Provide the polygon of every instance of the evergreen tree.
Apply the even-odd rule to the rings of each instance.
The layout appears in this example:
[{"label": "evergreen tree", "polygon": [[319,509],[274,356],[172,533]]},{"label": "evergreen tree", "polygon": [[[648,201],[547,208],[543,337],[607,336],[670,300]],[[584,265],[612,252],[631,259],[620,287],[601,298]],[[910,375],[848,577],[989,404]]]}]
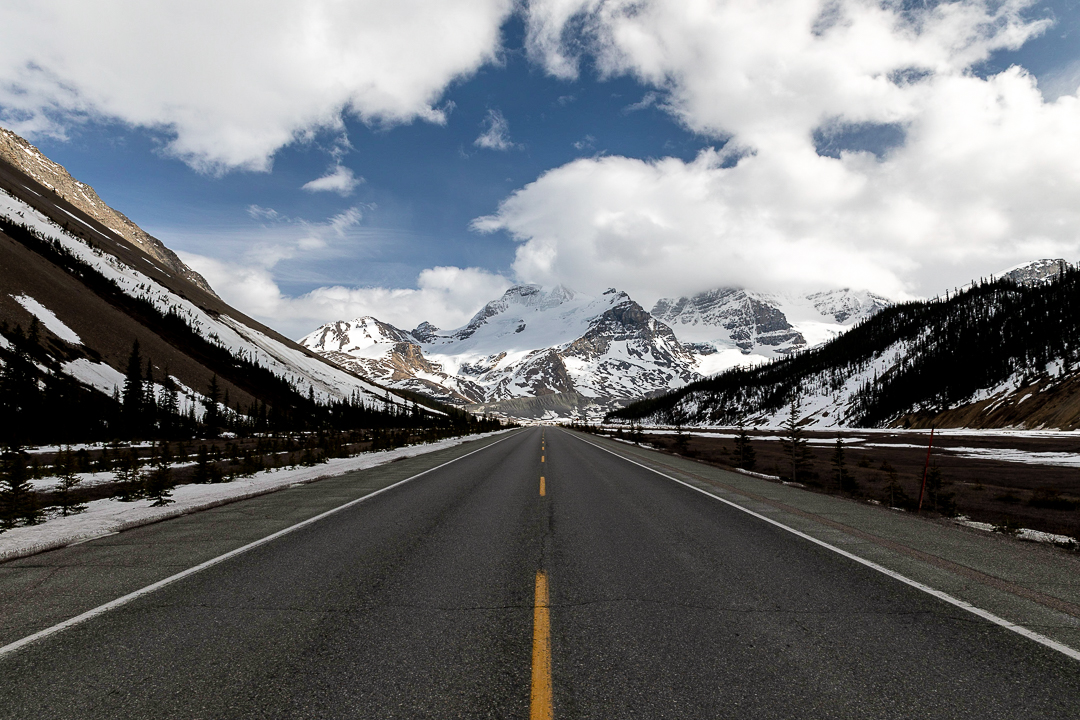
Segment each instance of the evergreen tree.
[{"label": "evergreen tree", "polygon": [[147,359],[143,395],[144,401],[142,419],[144,426],[152,431],[157,427],[157,420],[158,410],[154,375],[153,370],[152,361]]},{"label": "evergreen tree", "polygon": [[676,434],[675,446],[679,453],[686,453],[688,441],[683,429],[685,423],[687,418],[687,413],[685,409],[682,405],[677,403],[672,409],[670,413],[670,419],[675,428]]},{"label": "evergreen tree", "polygon": [[932,464],[927,475],[927,499],[932,510],[950,516],[956,513],[956,506],[953,493],[944,492],[943,488],[946,483],[940,469],[935,459]]},{"label": "evergreen tree", "polygon": [[119,500],[127,502],[137,500],[145,496],[145,491],[142,473],[143,462],[134,449],[130,449],[121,456],[116,464],[116,478],[120,488]]},{"label": "evergreen tree", "polygon": [[134,339],[125,374],[124,388],[122,393],[123,413],[123,419],[127,436],[132,437],[140,431],[142,424],[142,419],[145,402],[142,362],[138,340]]},{"label": "evergreen tree", "polygon": [[756,452],[753,447],[745,427],[745,420],[740,416],[737,423],[737,435],[735,441],[735,453],[736,467],[742,468],[748,470],[753,470],[756,464]]},{"label": "evergreen tree", "polygon": [[56,499],[63,516],[80,513],[86,509],[85,505],[77,503],[73,497],[72,492],[81,481],[76,471],[75,460],[69,448],[66,448],[59,453],[54,464],[58,483],[56,491]]},{"label": "evergreen tree", "polygon": [[219,482],[220,476],[217,467],[210,462],[210,456],[207,446],[204,444],[199,447],[193,479],[194,483],[204,483]]},{"label": "evergreen tree", "polygon": [[885,474],[887,479],[886,492],[888,493],[887,500],[890,507],[901,507],[905,505],[909,502],[909,497],[899,482],[897,473],[895,469],[887,460],[883,460],[878,471]]},{"label": "evergreen tree", "polygon": [[844,444],[842,438],[838,436],[834,447],[834,451],[831,460],[833,466],[834,476],[838,487],[842,493],[854,493],[857,489],[857,484],[854,477],[847,468],[846,463]]},{"label": "evergreen tree", "polygon": [[173,484],[171,465],[171,455],[168,442],[163,442],[160,447],[155,446],[154,453],[154,466],[149,472],[146,479],[146,496],[153,500],[152,507],[161,507],[172,503],[171,491]]},{"label": "evergreen tree", "polygon": [[180,410],[178,389],[166,366],[160,409],[159,425],[166,437],[173,437],[180,426],[182,420]]},{"label": "evergreen tree", "polygon": [[797,483],[804,474],[808,473],[812,460],[807,440],[800,424],[801,395],[797,390],[792,393],[789,405],[789,416],[783,426],[786,434],[781,440],[782,447],[790,459],[791,473],[791,480]]},{"label": "evergreen tree", "polygon": [[206,410],[203,420],[205,426],[208,434],[212,437],[216,437],[220,429],[221,423],[219,405],[221,395],[216,373],[211,379],[209,384],[205,402]]},{"label": "evergreen tree", "polygon": [[16,348],[15,351],[7,354],[0,379],[0,442],[11,443],[17,445],[29,440],[34,432],[35,418],[41,405],[41,394],[31,361],[21,349]]}]

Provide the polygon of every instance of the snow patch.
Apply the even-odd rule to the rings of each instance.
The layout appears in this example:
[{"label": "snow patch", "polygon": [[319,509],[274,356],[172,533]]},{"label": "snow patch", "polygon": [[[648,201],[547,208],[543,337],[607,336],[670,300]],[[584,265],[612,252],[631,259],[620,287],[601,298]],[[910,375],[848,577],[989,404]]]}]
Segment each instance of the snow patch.
[{"label": "snow patch", "polygon": [[226,503],[279,490],[298,483],[304,483],[378,466],[400,459],[417,456],[510,431],[501,431],[449,439],[387,451],[363,454],[348,458],[337,458],[313,467],[282,468],[261,472],[252,477],[235,479],[229,482],[214,484],[192,484],[177,486],[172,493],[174,503],[164,507],[151,507],[151,501],[121,502],[112,498],[88,502],[86,512],[75,515],[53,517],[38,525],[15,528],[0,534],[0,561],[21,557],[174,517]]},{"label": "snow patch", "polygon": [[35,299],[26,295],[10,296],[25,309],[33,315],[49,330],[56,336],[69,343],[77,345],[82,343],[80,336],[72,330],[65,324],[51,311]]}]

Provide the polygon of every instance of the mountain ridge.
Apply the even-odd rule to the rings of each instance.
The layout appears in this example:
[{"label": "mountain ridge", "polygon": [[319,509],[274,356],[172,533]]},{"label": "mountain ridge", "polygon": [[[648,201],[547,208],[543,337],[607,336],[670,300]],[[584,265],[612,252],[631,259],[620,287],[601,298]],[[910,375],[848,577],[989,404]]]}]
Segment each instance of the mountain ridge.
[{"label": "mountain ridge", "polygon": [[38,148],[10,130],[0,127],[0,159],[68,202],[113,232],[142,250],[167,268],[187,279],[205,291],[216,296],[215,292],[204,277],[182,262],[176,254],[157,238],[146,232],[126,216],[103,201],[92,187],[72,177],[64,167],[44,155]]},{"label": "mountain ridge", "polygon": [[748,424],[780,427],[794,411],[800,424],[816,428],[901,426],[906,427],[1041,428],[1080,429],[1080,270],[1061,260],[1036,260],[1005,272],[995,280],[980,280],[955,294],[924,301],[913,301],[886,308],[848,332],[816,348],[752,368],[736,369],[610,413],[611,420],[718,425]]},{"label": "mountain ridge", "polygon": [[[446,402],[466,403],[476,411],[503,411],[516,417],[567,417],[558,412],[597,417],[634,399],[658,394],[703,378],[738,362],[761,362],[807,345],[803,335],[788,321],[778,302],[804,310],[831,301],[834,313],[844,313],[842,323],[814,309],[819,327],[813,328],[813,337],[841,332],[884,305],[884,299],[868,293],[857,294],[847,290],[823,292],[811,297],[782,298],[735,289],[719,289],[688,298],[660,300],[651,314],[624,292],[613,288],[593,298],[560,285],[547,290],[536,284],[521,284],[482,306],[463,326],[445,331],[423,321],[410,333],[369,316],[325,324],[301,340],[305,346],[390,385],[426,393]],[[702,306],[718,298],[727,310],[740,302],[743,312],[701,313]],[[678,333],[694,326],[704,326],[704,341],[690,341]],[[561,395],[566,400],[528,403],[527,398]],[[790,337],[773,343],[777,329]],[[762,330],[762,317],[775,326]],[[681,321],[670,325],[665,318]]]}]

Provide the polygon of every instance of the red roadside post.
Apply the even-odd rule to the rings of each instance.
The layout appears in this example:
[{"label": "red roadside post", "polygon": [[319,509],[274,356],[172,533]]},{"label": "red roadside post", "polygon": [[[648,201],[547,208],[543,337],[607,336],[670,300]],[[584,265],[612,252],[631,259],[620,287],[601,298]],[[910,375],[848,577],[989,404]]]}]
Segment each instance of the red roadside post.
[{"label": "red roadside post", "polygon": [[918,503],[917,512],[921,512],[921,508],[926,487],[929,462],[931,454],[934,431],[934,427],[932,425],[924,470],[924,475]]}]

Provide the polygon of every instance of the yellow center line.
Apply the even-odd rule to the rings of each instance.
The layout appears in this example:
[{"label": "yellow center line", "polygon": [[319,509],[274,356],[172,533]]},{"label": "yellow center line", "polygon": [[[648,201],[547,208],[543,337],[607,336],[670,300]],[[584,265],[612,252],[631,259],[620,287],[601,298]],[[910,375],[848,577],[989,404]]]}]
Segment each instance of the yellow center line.
[{"label": "yellow center line", "polygon": [[553,720],[552,702],[552,690],[550,644],[549,600],[546,573],[541,570],[536,575],[534,610],[534,629],[530,720]]},{"label": "yellow center line", "polygon": [[542,456],[541,461],[542,463],[545,462],[545,459],[543,455]]},{"label": "yellow center line", "polygon": [[539,492],[540,496],[545,496],[545,480],[544,476],[540,476],[540,487]]}]

